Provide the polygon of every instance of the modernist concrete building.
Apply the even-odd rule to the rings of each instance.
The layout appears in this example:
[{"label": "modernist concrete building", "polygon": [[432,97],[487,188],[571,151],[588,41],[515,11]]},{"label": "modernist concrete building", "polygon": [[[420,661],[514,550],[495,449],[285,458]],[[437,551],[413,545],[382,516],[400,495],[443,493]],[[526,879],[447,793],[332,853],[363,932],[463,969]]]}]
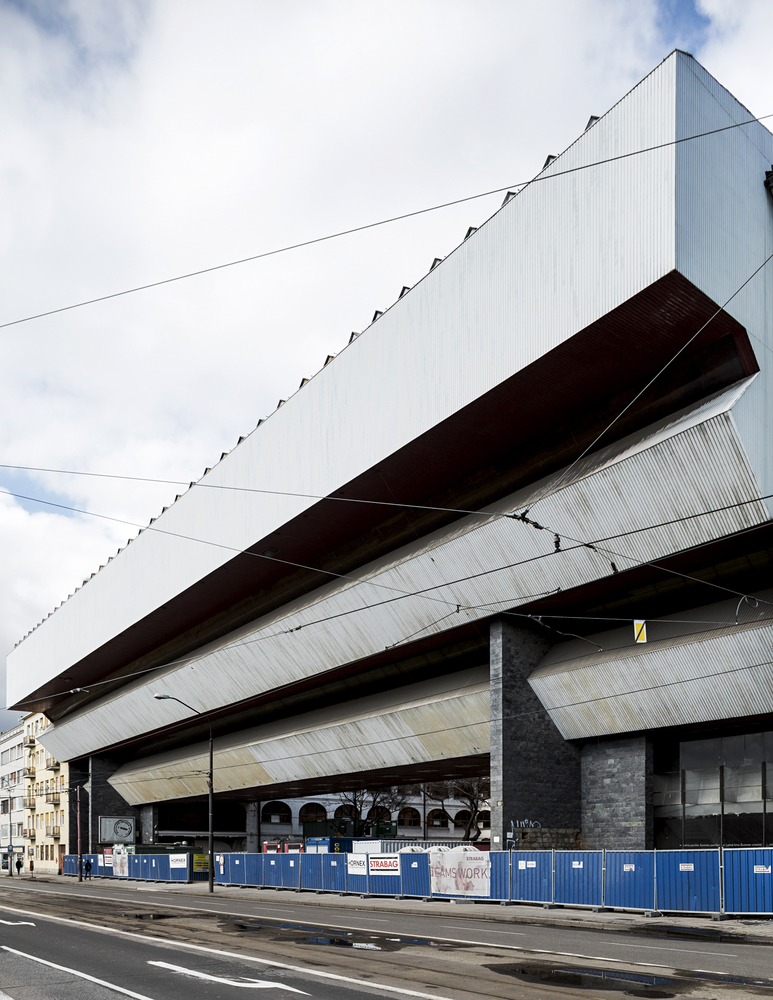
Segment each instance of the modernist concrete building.
[{"label": "modernist concrete building", "polygon": [[175,828],[203,807],[209,718],[215,730],[216,827],[231,829],[239,810],[254,824],[259,803],[370,785],[492,773],[492,846],[502,846],[528,822],[542,825],[540,841],[598,846],[771,841],[773,777],[773,581],[771,577],[773,464],[773,252],[773,198],[765,179],[773,161],[773,135],[691,56],[675,51],[494,214],[234,448],[17,645],[8,658],[8,705],[45,712],[54,724],[39,737],[47,750],[92,784],[91,817],[121,809]]}]

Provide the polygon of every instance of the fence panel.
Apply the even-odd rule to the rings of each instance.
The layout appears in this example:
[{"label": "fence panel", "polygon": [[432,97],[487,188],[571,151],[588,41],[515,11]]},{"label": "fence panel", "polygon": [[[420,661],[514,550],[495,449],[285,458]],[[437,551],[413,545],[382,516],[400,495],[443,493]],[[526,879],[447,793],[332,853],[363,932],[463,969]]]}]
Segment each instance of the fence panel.
[{"label": "fence panel", "polygon": [[330,891],[345,892],[347,887],[346,884],[346,854],[326,854],[320,856],[322,861],[323,885],[324,889]]},{"label": "fence panel", "polygon": [[131,854],[128,857],[128,877],[132,879],[142,879],[141,866],[141,855]]},{"label": "fence panel", "polygon": [[402,894],[410,896],[429,897],[431,892],[430,886],[429,863],[429,855],[423,854],[404,853],[400,855],[400,859],[402,883]]},{"label": "fence panel", "polygon": [[718,912],[720,908],[720,867],[719,850],[656,851],[657,909],[671,911]]},{"label": "fence panel", "polygon": [[368,893],[367,855],[356,853],[352,853],[345,856],[347,870],[346,883],[347,891],[351,893]]},{"label": "fence panel", "polygon": [[151,856],[151,869],[149,877],[156,880],[163,881],[170,881],[170,869],[169,854]]},{"label": "fence panel", "polygon": [[508,900],[510,896],[510,852],[502,851],[490,852],[491,868],[491,878],[490,899]]},{"label": "fence panel", "polygon": [[245,855],[245,884],[253,886],[263,886],[263,865],[264,855],[261,853],[250,853]]},{"label": "fence panel", "polygon": [[246,871],[245,854],[239,853],[232,853],[230,856],[230,883],[237,885],[243,885],[247,884],[246,879]]},{"label": "fence panel", "polygon": [[77,855],[65,855],[63,861],[63,874],[68,875],[77,875]]},{"label": "fence panel", "polygon": [[215,854],[214,861],[214,879],[217,884],[230,884],[231,880],[231,854]]},{"label": "fence panel", "polygon": [[284,888],[296,889],[300,887],[300,854],[278,856],[281,867],[281,883]]},{"label": "fence panel", "polygon": [[323,868],[322,864],[324,855],[322,854],[310,853],[312,854],[304,854],[299,856],[301,863],[301,878],[300,885],[302,889],[313,890],[323,890]]},{"label": "fence panel", "polygon": [[[169,855],[169,877],[170,881],[176,881],[187,882],[190,878],[192,859],[191,854]],[[185,859],[184,865],[181,861],[176,859]],[[171,860],[175,858],[174,862]]]},{"label": "fence panel", "polygon": [[264,857],[264,885],[278,888],[282,886],[282,877],[281,860],[282,856],[278,854],[266,854]]},{"label": "fence panel", "polygon": [[773,913],[773,849],[724,849],[723,854],[724,876],[724,908],[727,913],[740,913],[769,914]]},{"label": "fence panel", "polygon": [[555,856],[555,902],[586,906],[602,906],[602,881],[603,853],[599,851],[556,851]]},{"label": "fence panel", "polygon": [[553,858],[552,851],[514,851],[511,855],[511,900],[531,902],[552,902],[552,872]]},{"label": "fence panel", "polygon": [[655,908],[655,872],[654,851],[611,851],[606,853],[606,861],[604,905],[610,907],[642,910]]}]

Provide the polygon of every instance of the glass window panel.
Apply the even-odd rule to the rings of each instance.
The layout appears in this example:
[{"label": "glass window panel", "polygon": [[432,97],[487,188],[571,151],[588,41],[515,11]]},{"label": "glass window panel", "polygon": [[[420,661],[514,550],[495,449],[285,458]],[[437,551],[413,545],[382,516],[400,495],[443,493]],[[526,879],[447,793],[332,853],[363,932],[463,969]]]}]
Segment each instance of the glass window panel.
[{"label": "glass window panel", "polygon": [[655,847],[660,850],[673,849],[677,849],[682,846],[681,835],[681,818],[663,818],[656,816],[654,823],[654,829]]},{"label": "glass window panel", "polygon": [[719,768],[698,770],[685,770],[685,803],[691,805],[711,804],[720,802]]},{"label": "glass window panel", "polygon": [[693,847],[718,845],[720,841],[720,823],[721,817],[717,815],[695,814],[692,810],[700,810],[706,807],[686,807],[685,824],[684,847],[693,846]]},{"label": "glass window panel", "polygon": [[763,733],[763,748],[764,760],[772,764],[773,764],[773,731]]},{"label": "glass window panel", "polygon": [[719,737],[714,739],[693,741],[681,744],[681,767],[687,770],[692,770],[718,767],[721,762],[721,747],[722,741]]},{"label": "glass window panel", "polygon": [[763,737],[760,733],[741,736],[725,737],[721,740],[721,763],[727,766],[736,767],[754,764],[761,761],[763,753]]},{"label": "glass window panel", "polygon": [[653,775],[653,806],[658,807],[666,806],[681,805],[681,775],[679,771],[675,771],[667,774],[657,775]]},{"label": "glass window panel", "polygon": [[762,802],[761,766],[757,764],[753,766],[724,767],[724,802],[729,803]]},{"label": "glass window panel", "polygon": [[723,840],[725,846],[753,846],[762,844],[763,818],[760,806],[760,812],[749,812],[725,814],[723,824]]}]

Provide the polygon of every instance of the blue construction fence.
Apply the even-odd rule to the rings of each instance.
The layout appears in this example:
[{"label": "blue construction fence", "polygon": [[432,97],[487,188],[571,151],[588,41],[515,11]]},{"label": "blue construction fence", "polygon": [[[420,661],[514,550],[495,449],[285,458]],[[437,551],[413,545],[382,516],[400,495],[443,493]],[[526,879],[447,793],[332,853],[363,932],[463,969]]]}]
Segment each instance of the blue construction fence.
[{"label": "blue construction fence", "polygon": [[[513,902],[665,912],[773,914],[773,848],[742,848],[662,851],[530,851],[490,852],[490,895],[456,896],[432,893],[428,853],[410,853],[377,856],[392,859],[393,870],[372,872],[367,854],[263,854],[239,853],[217,854],[215,860],[215,882],[224,885],[398,897],[487,899],[499,903]],[[92,876],[166,882],[207,880],[207,872],[196,871],[189,855],[185,866],[170,867],[170,855],[128,855],[128,875],[116,876],[100,855],[82,855],[92,861]],[[78,875],[77,855],[64,857],[64,875]]]}]

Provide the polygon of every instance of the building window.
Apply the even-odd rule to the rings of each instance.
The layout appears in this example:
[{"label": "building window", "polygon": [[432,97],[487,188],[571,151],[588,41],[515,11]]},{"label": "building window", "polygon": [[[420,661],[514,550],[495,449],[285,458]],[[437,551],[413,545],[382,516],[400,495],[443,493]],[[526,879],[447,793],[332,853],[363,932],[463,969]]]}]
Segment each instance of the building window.
[{"label": "building window", "polygon": [[301,823],[308,822],[324,822],[327,818],[325,807],[318,803],[311,802],[303,805],[300,810],[299,817]]},{"label": "building window", "polygon": [[398,826],[403,827],[408,827],[417,828],[421,826],[421,815],[418,810],[412,807],[405,807],[398,813]]},{"label": "building window", "polygon": [[450,818],[444,810],[440,809],[434,809],[429,812],[427,819],[428,826],[432,828],[444,828],[448,829]]},{"label": "building window", "polygon": [[454,818],[454,829],[459,830],[465,830],[471,818],[471,813],[467,810],[462,810],[457,812]]},{"label": "building window", "polygon": [[278,801],[272,801],[263,806],[262,813],[262,822],[272,824],[291,824],[292,820],[292,815],[289,807],[286,803]]}]

